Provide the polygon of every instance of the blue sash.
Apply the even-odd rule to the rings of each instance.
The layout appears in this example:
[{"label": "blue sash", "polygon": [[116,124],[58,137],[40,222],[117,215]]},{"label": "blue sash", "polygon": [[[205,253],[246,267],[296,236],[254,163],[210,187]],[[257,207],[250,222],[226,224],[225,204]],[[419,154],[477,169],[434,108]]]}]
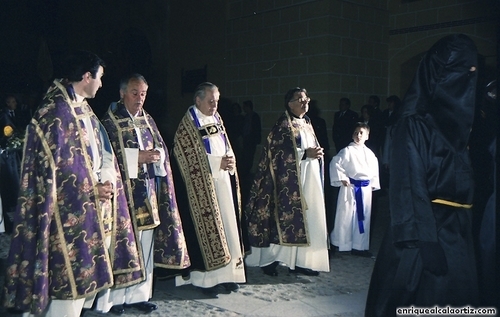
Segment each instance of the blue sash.
[{"label": "blue sash", "polygon": [[369,185],[371,181],[367,180],[356,180],[349,177],[350,183],[354,185],[355,193],[356,206],[356,210],[358,221],[359,231],[361,234],[364,233],[364,227],[363,223],[364,219],[364,210],[363,197],[361,187],[365,187]]}]

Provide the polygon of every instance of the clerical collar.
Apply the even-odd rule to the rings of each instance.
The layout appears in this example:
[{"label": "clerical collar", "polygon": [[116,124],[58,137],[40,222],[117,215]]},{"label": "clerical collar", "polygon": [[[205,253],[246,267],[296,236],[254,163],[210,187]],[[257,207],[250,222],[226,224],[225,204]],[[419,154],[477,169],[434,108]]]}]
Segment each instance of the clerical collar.
[{"label": "clerical collar", "polygon": [[311,120],[310,119],[305,113],[302,118],[301,118],[297,116],[287,109],[288,110],[286,110],[289,115],[290,116],[292,120],[303,120],[308,123],[310,123]]},{"label": "clerical collar", "polygon": [[201,119],[204,120],[202,119],[209,118],[214,118],[214,116],[212,115],[206,115],[201,112],[197,107],[196,105],[193,105],[193,107],[197,116]]},{"label": "clerical collar", "polygon": [[[66,84],[67,93],[72,100],[76,102],[83,102],[85,99],[86,98],[76,93],[74,88],[72,84],[70,83],[68,84]],[[68,81],[65,80],[61,81],[62,84],[67,83],[67,82]]]},{"label": "clerical collar", "polygon": [[85,97],[79,95],[75,92],[74,94],[76,102],[83,102],[85,99]]},{"label": "clerical collar", "polygon": [[125,109],[131,118],[134,118],[142,116],[142,110],[138,111],[136,115],[131,114],[127,108],[125,106]]}]

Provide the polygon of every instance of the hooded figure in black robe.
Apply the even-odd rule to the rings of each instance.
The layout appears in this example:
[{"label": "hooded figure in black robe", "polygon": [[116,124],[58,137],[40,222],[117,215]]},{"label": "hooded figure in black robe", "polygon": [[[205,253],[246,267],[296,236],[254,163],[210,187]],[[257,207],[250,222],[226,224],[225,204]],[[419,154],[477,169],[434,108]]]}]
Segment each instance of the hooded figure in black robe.
[{"label": "hooded figure in black robe", "polygon": [[473,178],[467,146],[474,115],[477,57],[477,49],[472,40],[464,34],[446,36],[433,45],[420,63],[414,79],[403,101],[400,118],[393,134],[393,147],[391,155],[390,196],[391,224],[380,249],[371,279],[365,312],[365,316],[396,316],[396,309],[402,307],[444,307],[448,305],[452,307],[475,306],[477,302],[477,280],[471,226],[471,213],[473,186]]}]

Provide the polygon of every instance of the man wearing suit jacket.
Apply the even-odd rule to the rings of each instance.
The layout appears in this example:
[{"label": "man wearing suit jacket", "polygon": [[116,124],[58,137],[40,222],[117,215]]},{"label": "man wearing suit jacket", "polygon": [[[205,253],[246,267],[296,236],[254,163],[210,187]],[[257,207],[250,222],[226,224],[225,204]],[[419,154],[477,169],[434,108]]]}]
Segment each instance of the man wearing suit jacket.
[{"label": "man wearing suit jacket", "polygon": [[332,130],[332,135],[335,146],[337,154],[340,150],[349,145],[352,140],[352,134],[355,123],[358,121],[358,114],[354,111],[350,110],[350,106],[351,102],[348,98],[341,98],[339,102],[339,111],[335,113],[334,118],[334,122]]},{"label": "man wearing suit jacket", "polygon": [[30,114],[26,111],[18,107],[18,103],[16,97],[13,95],[8,95],[5,99],[5,103],[4,107],[0,111],[0,124],[2,128],[6,125],[12,126],[16,132],[22,133],[25,129],[31,118]]},{"label": "man wearing suit jacket", "polygon": [[0,178],[2,181],[0,184],[1,205],[2,215],[0,218],[4,221],[4,228],[7,233],[12,233],[12,223],[11,216],[14,212],[16,206],[19,187],[20,175],[20,162],[22,154],[22,147],[14,149],[9,146],[9,140],[22,134],[25,128],[20,121],[21,116],[16,109],[17,105],[16,98],[12,95],[8,95],[5,99],[5,105],[0,111]]},{"label": "man wearing suit jacket", "polygon": [[[359,120],[358,113],[350,109],[351,101],[347,98],[341,98],[339,101],[339,110],[334,115],[334,121],[332,131],[333,140],[335,147],[336,153],[338,153],[352,142],[352,135],[355,125]],[[332,207],[327,209],[327,227],[329,233],[334,229],[334,222],[336,214],[336,210],[339,187],[332,187],[330,185],[331,194],[328,199],[332,200],[326,204]],[[335,250],[333,246],[330,250],[331,256]]]}]

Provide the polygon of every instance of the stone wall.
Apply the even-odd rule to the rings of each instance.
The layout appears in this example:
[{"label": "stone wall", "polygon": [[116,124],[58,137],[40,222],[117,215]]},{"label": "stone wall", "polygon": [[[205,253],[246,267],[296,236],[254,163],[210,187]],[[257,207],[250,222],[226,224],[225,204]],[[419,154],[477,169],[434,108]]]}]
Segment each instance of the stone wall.
[{"label": "stone wall", "polygon": [[[142,71],[151,85],[146,107],[155,116],[167,139],[171,139],[180,119],[192,101],[192,93],[182,91],[182,72],[206,67],[207,79],[219,85],[223,97],[239,103],[250,98],[263,118],[264,136],[283,109],[283,96],[288,89],[297,86],[307,88],[330,128],[341,97],[351,98],[353,110],[358,111],[372,93],[384,100],[387,95],[396,94],[402,97],[412,78],[421,56],[438,39],[450,33],[465,33],[475,41],[487,71],[492,72],[496,69],[498,35],[495,31],[498,18],[498,0],[419,0],[415,1],[389,0],[213,0],[207,1],[189,0],[177,1],[149,0],[139,7],[132,1],[124,1],[118,7],[115,3],[89,0],[80,6],[67,2],[41,3],[25,0],[7,2],[0,14],[4,22],[0,30],[4,44],[0,50],[2,93],[21,93],[25,86],[47,84],[51,69],[58,61],[47,56],[66,49],[76,48],[94,51],[108,62],[102,87],[91,105],[101,114],[111,102],[118,100],[118,81],[123,72]],[[380,108],[387,107],[383,101]]]},{"label": "stone wall", "polygon": [[231,0],[226,30],[226,51],[228,55],[226,66],[226,96],[238,102],[248,99],[254,100],[255,109],[263,119],[264,134],[268,131],[284,108],[283,96],[289,88],[298,86],[307,88],[312,99],[316,99],[328,126],[332,125],[334,112],[338,110],[338,100],[342,97],[351,98],[353,110],[359,110],[371,94],[383,95],[387,90],[387,68],[389,13],[381,4],[367,4],[375,1],[306,0],[300,1],[255,1]]},{"label": "stone wall", "polygon": [[499,18],[496,8],[495,1],[453,0],[431,1],[427,0],[421,0],[401,5],[400,1],[391,1],[388,8],[391,12],[390,21],[388,62],[389,68],[389,89],[388,94],[395,94],[403,96],[412,79],[421,56],[439,39],[449,34],[456,33],[464,33],[473,39],[478,47],[478,53],[483,57],[487,73],[496,68],[496,45],[498,37],[495,31]]},{"label": "stone wall", "polygon": [[403,97],[412,79],[421,56],[440,38],[452,33],[465,33],[475,41],[488,73],[496,69],[496,40],[495,25],[498,19],[495,1],[450,0],[391,1],[292,0],[267,1],[228,0],[225,47],[226,53],[224,95],[234,101],[254,100],[255,109],[263,119],[264,134],[268,131],[284,107],[283,96],[289,88],[298,86],[307,88],[312,98],[316,100],[329,129],[333,121],[333,113],[338,110],[338,100],[342,97],[350,97],[353,110],[358,111],[372,93],[381,97],[381,109],[386,109],[385,98],[393,94]]}]

